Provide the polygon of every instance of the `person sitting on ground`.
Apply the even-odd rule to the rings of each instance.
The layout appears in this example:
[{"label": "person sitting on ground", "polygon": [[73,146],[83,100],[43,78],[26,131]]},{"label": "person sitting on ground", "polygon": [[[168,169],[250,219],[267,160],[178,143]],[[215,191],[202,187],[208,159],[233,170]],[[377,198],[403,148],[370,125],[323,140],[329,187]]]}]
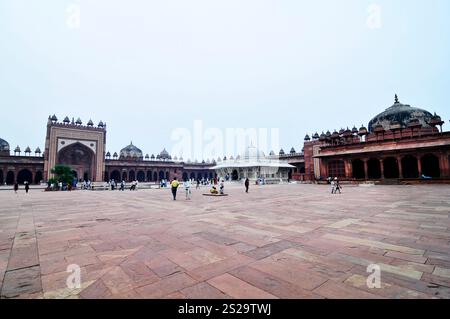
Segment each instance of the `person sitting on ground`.
[{"label": "person sitting on ground", "polygon": [[214,186],[213,185],[210,191],[211,194],[216,195],[219,193],[217,190],[218,189]]}]

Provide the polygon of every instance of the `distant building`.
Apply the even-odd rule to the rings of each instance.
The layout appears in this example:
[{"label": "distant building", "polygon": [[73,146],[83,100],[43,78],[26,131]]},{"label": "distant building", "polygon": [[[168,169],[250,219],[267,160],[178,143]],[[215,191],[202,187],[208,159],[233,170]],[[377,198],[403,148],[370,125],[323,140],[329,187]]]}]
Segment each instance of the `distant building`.
[{"label": "distant building", "polygon": [[423,180],[444,181],[450,179],[449,163],[450,159],[450,132],[443,132],[441,127],[444,123],[439,116],[424,110],[400,103],[397,96],[395,96],[395,103],[384,111],[376,116],[369,122],[368,129],[364,126],[344,129],[338,131],[316,134],[312,140],[306,135],[304,146],[305,178],[310,181],[325,180],[329,177],[337,177],[343,180],[364,181],[370,180],[375,181]]},{"label": "distant building", "polygon": [[241,180],[247,178],[251,180],[263,179],[268,183],[283,181],[287,181],[289,178],[289,174],[294,167],[294,166],[287,163],[287,162],[271,156],[266,157],[264,153],[252,145],[245,150],[242,158],[239,154],[236,159],[232,158],[226,159],[211,168],[216,172],[218,176],[223,177],[227,176],[232,180]]},{"label": "distant building", "polygon": [[6,140],[0,139],[0,184],[12,184],[16,181],[22,185],[25,181],[36,184],[46,181],[52,177],[51,170],[56,164],[63,164],[71,167],[75,176],[80,180],[90,180],[94,182],[100,182],[112,179],[119,181],[124,180],[128,182],[136,180],[142,182],[158,182],[163,179],[170,180],[174,178],[183,179],[191,178],[198,179],[215,178],[214,171],[209,170],[216,162],[207,163],[203,161],[199,163],[184,162],[182,158],[172,158],[165,149],[155,156],[143,155],[142,151],[131,143],[120,151],[119,156],[115,151],[112,157],[110,152],[106,152],[106,124],[100,121],[96,127],[90,119],[85,126],[80,119],[71,120],[67,117],[60,123],[55,115],[48,117],[45,145],[45,149],[42,154],[38,146],[33,155],[28,146],[23,153],[18,145],[15,149],[12,156],[9,144]]},{"label": "distant building", "polygon": [[439,116],[422,109],[402,104],[395,95],[395,103],[370,121],[367,128],[364,126],[324,132],[305,136],[303,148],[299,153],[292,147],[288,153],[281,149],[277,155],[272,150],[268,156],[251,145],[242,156],[197,162],[171,156],[165,149],[156,155],[146,155],[136,146],[132,142],[117,153],[106,152],[106,124],[100,121],[96,127],[91,120],[84,126],[81,119],[71,120],[67,117],[60,123],[55,115],[48,118],[44,153],[37,147],[33,153],[30,147],[26,147],[24,151],[18,146],[12,151],[8,142],[0,138],[0,184],[13,184],[16,180],[21,184],[25,181],[36,184],[47,180],[52,176],[51,169],[55,164],[65,164],[71,166],[78,179],[99,182],[112,179],[117,180],[148,182],[157,182],[163,179],[204,179],[227,175],[232,179],[239,180],[246,177],[253,179],[261,177],[271,180],[292,180],[308,182],[324,181],[329,177],[337,177],[342,180],[355,181],[374,181],[389,182],[430,180],[440,182],[450,181],[450,132],[443,132],[441,127],[444,123]]}]

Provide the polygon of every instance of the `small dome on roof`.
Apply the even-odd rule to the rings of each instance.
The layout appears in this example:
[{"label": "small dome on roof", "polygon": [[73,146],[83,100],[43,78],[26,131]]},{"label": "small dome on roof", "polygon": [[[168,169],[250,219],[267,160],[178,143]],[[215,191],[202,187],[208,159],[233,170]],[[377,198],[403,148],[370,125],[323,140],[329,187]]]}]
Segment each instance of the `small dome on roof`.
[{"label": "small dome on roof", "polygon": [[101,120],[98,124],[98,127],[103,128],[104,126],[104,124]]},{"label": "small dome on roof", "polygon": [[36,154],[40,154],[41,152],[40,148],[38,146],[35,151]]},{"label": "small dome on roof", "polygon": [[319,137],[320,142],[321,141],[325,141],[326,140],[326,136],[324,132],[323,131]]},{"label": "small dome on roof", "polygon": [[21,152],[21,150],[19,146],[17,146],[14,151],[15,152]]},{"label": "small dome on roof", "polygon": [[68,116],[66,116],[63,121],[63,122],[67,124],[70,123],[70,120]]},{"label": "small dome on roof", "polygon": [[271,150],[269,154],[270,156],[274,156],[275,154],[273,150]]},{"label": "small dome on roof", "polygon": [[153,159],[155,159],[155,155],[153,153],[150,158]]},{"label": "small dome on roof", "polygon": [[444,124],[444,121],[442,121],[441,117],[435,113],[434,114],[431,119],[429,123],[428,124],[432,126],[440,125]]},{"label": "small dome on roof", "polygon": [[87,124],[87,126],[93,126],[94,124],[92,120],[90,119]]},{"label": "small dome on roof", "polygon": [[310,137],[307,133],[304,138],[304,141],[310,141]]},{"label": "small dome on roof", "polygon": [[339,138],[339,134],[335,129],[334,132],[331,134],[331,138],[334,139],[335,139]]},{"label": "small dome on roof", "polygon": [[113,157],[118,157],[118,156],[117,152],[114,152]]},{"label": "small dome on roof", "polygon": [[55,123],[58,119],[55,114],[51,117],[52,122],[53,120]]},{"label": "small dome on roof", "polygon": [[282,148],[279,152],[279,155],[285,155],[285,153],[283,149]]},{"label": "small dome on roof", "polygon": [[78,118],[75,123],[79,125],[83,124],[82,123],[81,119],[79,118]]},{"label": "small dome on roof", "polygon": [[358,130],[355,125],[352,129],[352,133],[356,133],[354,134],[358,133]]},{"label": "small dome on roof", "polygon": [[331,136],[331,132],[328,130],[327,129],[326,136],[328,138],[332,137]]},{"label": "small dome on roof", "polygon": [[296,152],[293,146],[290,151],[290,154],[295,154]]},{"label": "small dome on roof", "polygon": [[142,158],[143,156],[143,155],[142,151],[130,142],[130,145],[127,146],[123,148],[120,152],[120,158]]},{"label": "small dome on roof", "polygon": [[8,142],[7,141],[0,138],[0,152],[4,151],[8,151],[8,152],[10,151],[10,147]]},{"label": "small dome on roof", "polygon": [[358,136],[359,134],[360,136],[368,134],[368,132],[367,128],[362,125],[359,130],[358,132]]},{"label": "small dome on roof", "polygon": [[25,153],[31,153],[31,149],[28,145],[25,150]]},{"label": "small dome on roof", "polygon": [[149,159],[149,154],[146,154],[145,157],[145,159]]},{"label": "small dome on roof", "polygon": [[313,139],[318,139],[319,138],[319,134],[317,132],[313,135]]},{"label": "small dome on roof", "polygon": [[169,154],[166,150],[165,148],[164,148],[159,155],[160,157],[160,159],[170,159],[170,155]]}]

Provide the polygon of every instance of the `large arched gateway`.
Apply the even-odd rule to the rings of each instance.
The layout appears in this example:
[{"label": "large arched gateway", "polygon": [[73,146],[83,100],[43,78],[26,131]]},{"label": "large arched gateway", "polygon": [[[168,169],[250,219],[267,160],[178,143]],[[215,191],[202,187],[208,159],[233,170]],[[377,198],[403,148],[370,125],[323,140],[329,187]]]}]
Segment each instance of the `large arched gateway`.
[{"label": "large arched gateway", "polygon": [[94,158],[95,158],[93,151],[84,145],[80,143],[75,143],[61,149],[58,154],[57,159],[57,164],[61,164],[70,166],[76,173],[79,178],[83,178],[85,180],[92,180],[94,175],[96,175]]}]

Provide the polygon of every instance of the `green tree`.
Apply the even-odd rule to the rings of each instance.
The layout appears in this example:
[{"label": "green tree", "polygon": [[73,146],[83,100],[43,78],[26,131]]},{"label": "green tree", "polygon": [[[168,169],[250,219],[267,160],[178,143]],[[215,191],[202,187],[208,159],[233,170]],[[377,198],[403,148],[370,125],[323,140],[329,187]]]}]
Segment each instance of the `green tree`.
[{"label": "green tree", "polygon": [[51,171],[51,173],[55,175],[55,179],[58,181],[64,182],[68,184],[72,184],[74,177],[74,175],[71,167],[65,165],[61,165],[57,164]]}]

